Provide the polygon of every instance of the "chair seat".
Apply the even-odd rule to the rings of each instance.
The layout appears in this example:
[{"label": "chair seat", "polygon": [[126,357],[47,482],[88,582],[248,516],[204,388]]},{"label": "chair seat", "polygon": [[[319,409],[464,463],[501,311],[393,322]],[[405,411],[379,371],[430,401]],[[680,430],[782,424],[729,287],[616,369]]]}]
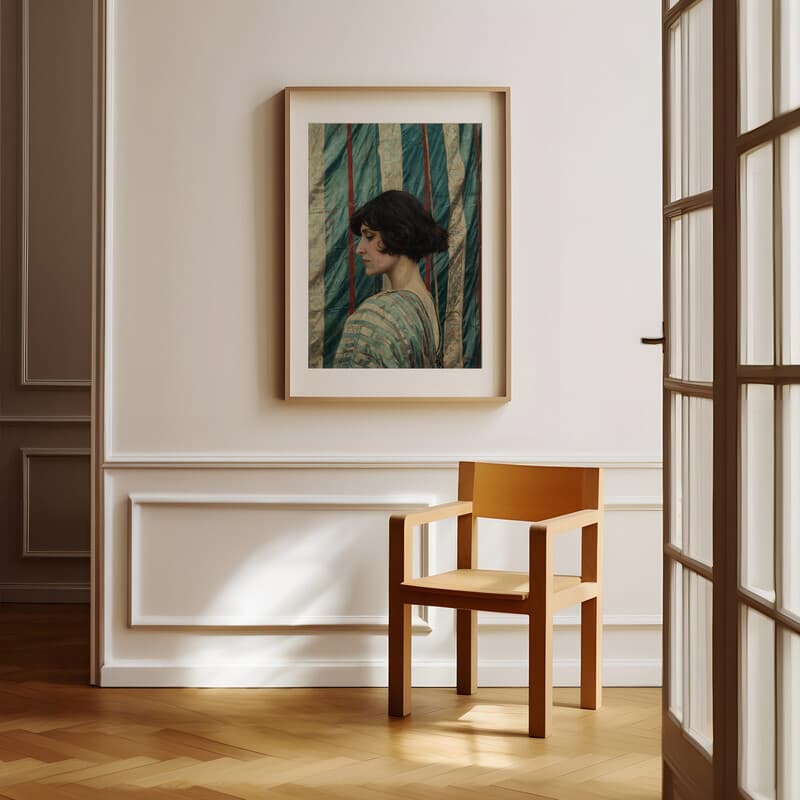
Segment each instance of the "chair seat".
[{"label": "chair seat", "polygon": [[[528,573],[474,569],[459,569],[452,571],[403,581],[400,586],[436,593],[449,594],[456,592],[475,597],[491,597],[495,599],[522,600],[527,599],[530,593]],[[581,576],[563,575],[553,575],[553,594],[573,588],[581,583]]]}]

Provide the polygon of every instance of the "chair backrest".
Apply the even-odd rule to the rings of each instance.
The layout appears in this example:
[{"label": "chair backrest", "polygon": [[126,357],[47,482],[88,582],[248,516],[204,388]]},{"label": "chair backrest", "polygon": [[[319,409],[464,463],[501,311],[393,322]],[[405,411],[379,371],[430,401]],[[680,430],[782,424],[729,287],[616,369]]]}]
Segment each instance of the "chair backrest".
[{"label": "chair backrest", "polygon": [[600,469],[595,467],[553,467],[471,462],[459,462],[458,499],[473,501],[473,516],[478,517],[528,521],[533,522],[585,509],[598,508],[601,500]]}]

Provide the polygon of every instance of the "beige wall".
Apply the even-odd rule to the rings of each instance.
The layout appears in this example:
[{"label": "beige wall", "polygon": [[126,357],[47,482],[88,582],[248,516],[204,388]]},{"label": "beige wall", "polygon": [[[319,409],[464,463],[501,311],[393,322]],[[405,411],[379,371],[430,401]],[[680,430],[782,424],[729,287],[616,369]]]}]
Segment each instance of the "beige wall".
[{"label": "beige wall", "polygon": [[3,523],[0,533],[0,601],[88,601],[89,498],[89,398],[91,310],[91,157],[91,2],[87,0],[9,0],[2,3],[2,137],[2,217],[0,221],[0,297],[2,320],[0,355],[0,511]]},{"label": "beige wall", "polygon": [[[639,345],[639,337],[660,330],[660,33],[658,0],[548,1],[409,0],[405,3],[305,0],[116,0],[111,5],[107,327],[106,360],[104,683],[379,683],[385,678],[385,516],[376,520],[376,505],[445,501],[455,493],[455,461],[460,457],[609,465],[607,534],[607,680],[644,684],[660,680],[660,352]],[[312,84],[503,85],[511,86],[511,151],[513,401],[505,405],[322,403],[287,404],[283,399],[283,86]],[[525,629],[483,621],[481,681],[525,681]],[[432,610],[415,635],[417,681],[450,683],[453,663],[452,617]],[[575,629],[567,616],[559,622],[556,679],[575,680]],[[451,531],[442,526],[418,545],[429,567],[445,568],[453,559]],[[519,543],[511,530],[481,551],[495,564],[519,561]],[[243,632],[253,614],[264,628]],[[318,631],[297,627],[312,618]]]}]

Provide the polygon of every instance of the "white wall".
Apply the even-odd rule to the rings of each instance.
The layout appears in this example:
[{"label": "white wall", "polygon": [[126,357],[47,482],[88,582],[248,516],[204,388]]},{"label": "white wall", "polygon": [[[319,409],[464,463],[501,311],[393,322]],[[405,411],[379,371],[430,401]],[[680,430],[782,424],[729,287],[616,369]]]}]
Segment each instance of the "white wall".
[{"label": "white wall", "polygon": [[[447,500],[455,494],[455,462],[459,457],[608,464],[607,579],[614,584],[607,606],[607,672],[617,682],[658,681],[660,600],[660,351],[640,346],[638,337],[660,331],[660,3],[656,0],[574,0],[570,2],[423,0],[363,3],[316,0],[116,0],[111,7],[106,465],[106,602],[104,683],[319,683],[377,682],[385,680],[384,584],[386,522],[382,503]],[[283,402],[283,86],[310,85],[507,85],[511,86],[512,402],[506,405]],[[414,641],[428,682],[451,682],[453,637],[450,613],[431,611]],[[483,681],[524,682],[524,629],[486,624],[481,630],[496,664],[482,663]],[[567,626],[558,634],[556,678],[570,680],[576,632]],[[140,618],[201,623],[178,631],[126,626],[131,587]],[[210,620],[246,623],[252,610],[269,631],[211,630]],[[431,532],[431,560],[446,565],[451,531]],[[135,571],[129,582],[130,495],[144,495],[132,536]],[[319,500],[333,497],[327,508],[341,537],[320,521]],[[290,598],[306,594],[321,598],[293,614]],[[519,543],[502,545],[500,559],[513,559]],[[253,572],[269,578],[266,601]],[[319,626],[311,632],[296,627],[300,617]],[[154,493],[173,500],[153,504]]]}]

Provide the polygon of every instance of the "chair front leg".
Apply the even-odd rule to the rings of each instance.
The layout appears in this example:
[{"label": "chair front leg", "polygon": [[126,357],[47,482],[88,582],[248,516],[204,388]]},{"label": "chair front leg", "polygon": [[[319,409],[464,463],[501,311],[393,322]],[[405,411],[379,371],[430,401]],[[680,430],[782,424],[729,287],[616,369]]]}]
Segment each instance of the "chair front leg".
[{"label": "chair front leg", "polygon": [[529,696],[528,703],[529,737],[545,738],[548,734],[552,713],[552,616],[538,611],[529,615]]},{"label": "chair front leg", "polygon": [[549,533],[532,527],[529,546],[530,574],[529,649],[529,736],[543,738],[547,736],[552,714],[552,682],[553,592],[552,543]]},{"label": "chair front leg", "polygon": [[389,611],[388,654],[388,712],[390,716],[401,717],[409,715],[411,711],[411,606],[394,597],[390,597]]},{"label": "chair front leg", "polygon": [[389,619],[388,632],[388,712],[390,716],[402,717],[411,713],[411,606],[403,602],[401,587],[403,581],[411,577],[412,559],[412,528],[403,516],[392,516],[389,521],[389,559],[388,592]]}]

